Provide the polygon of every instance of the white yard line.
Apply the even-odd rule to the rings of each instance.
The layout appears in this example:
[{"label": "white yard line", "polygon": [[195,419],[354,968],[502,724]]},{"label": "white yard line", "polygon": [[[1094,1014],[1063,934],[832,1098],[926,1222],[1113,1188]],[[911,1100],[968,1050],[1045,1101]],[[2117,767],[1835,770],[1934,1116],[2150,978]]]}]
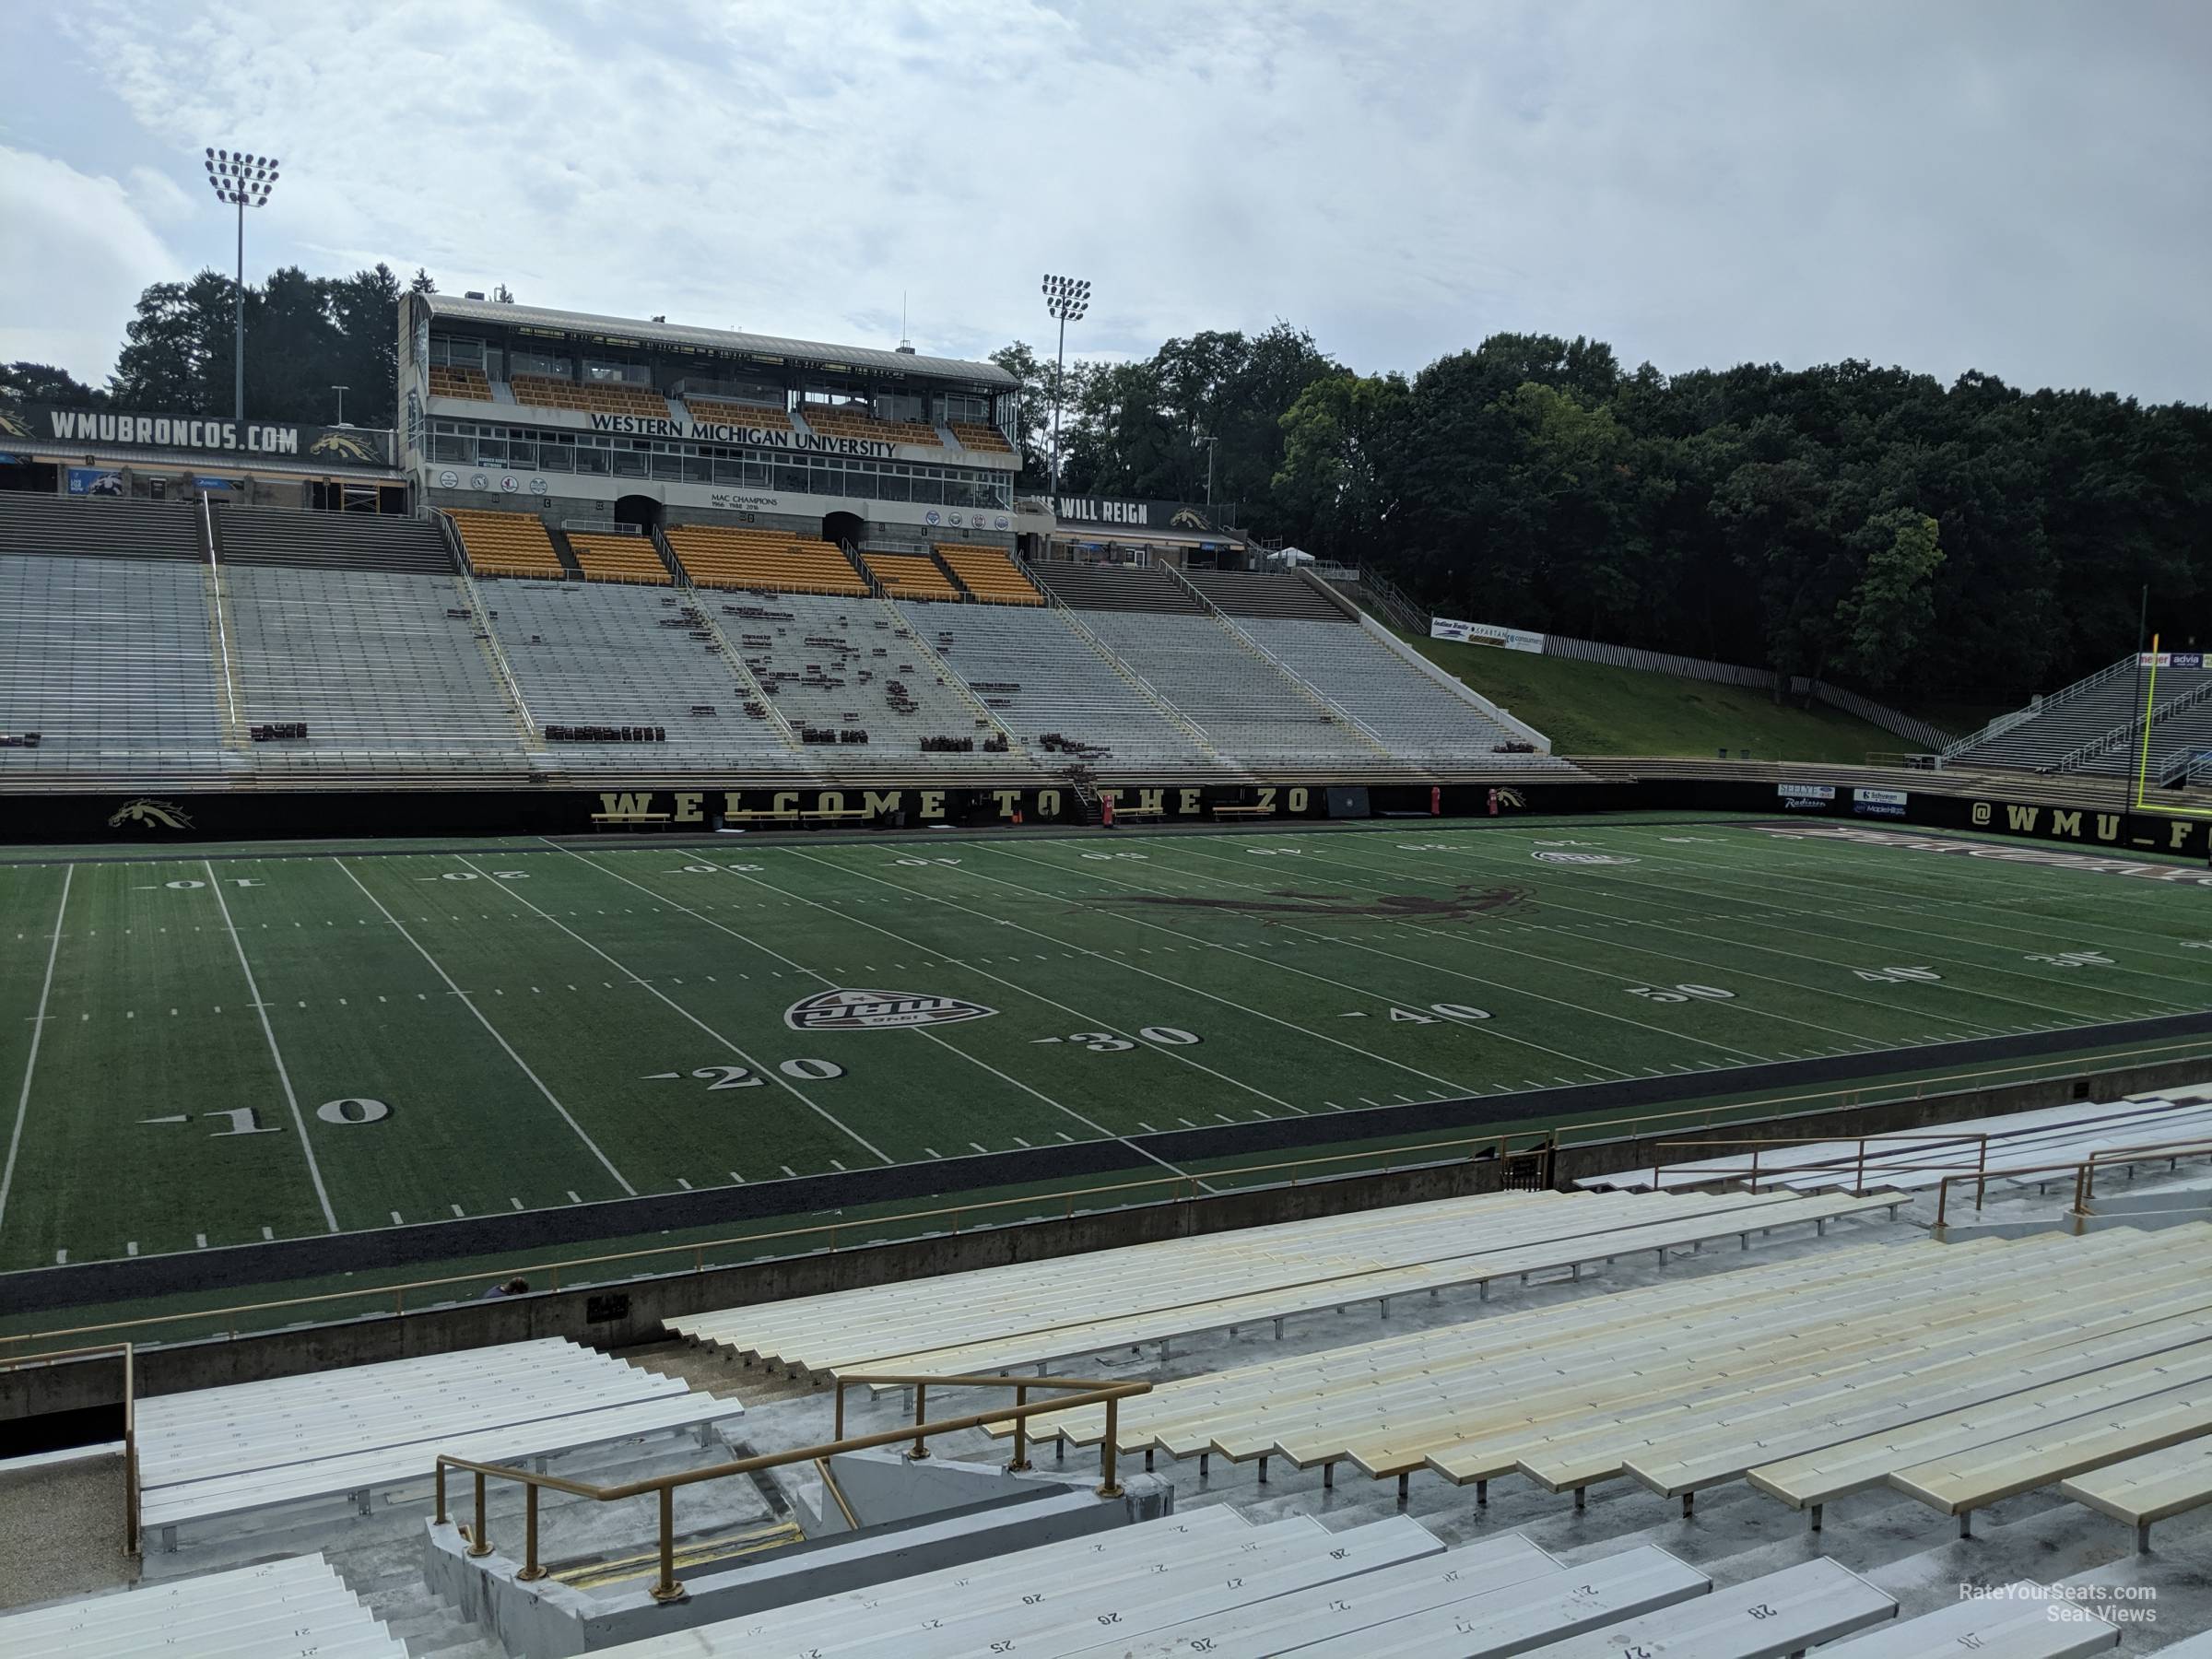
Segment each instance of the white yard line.
[{"label": "white yard line", "polygon": [[64,884],[55,916],[53,935],[48,957],[4,1171],[0,1171],[0,1222],[4,1220],[26,1119],[43,1030],[75,865],[65,864]]},{"label": "white yard line", "polygon": [[204,859],[202,865],[235,950],[249,994],[263,1030],[299,1135],[314,1189],[330,1232],[341,1231],[316,1159],[299,1102],[278,1045],[265,1006],[211,862]]},{"label": "white yard line", "polygon": [[[995,1066],[956,1047],[935,1033],[917,1028],[914,1034],[994,1076],[1089,1129],[1100,1138],[1111,1139],[1178,1175],[1188,1174],[1179,1167],[1105,1127],[1075,1109],[1011,1077]],[[556,848],[572,858],[667,904],[830,988],[839,988],[832,979],[687,906],[665,894],[637,882],[597,861],[586,858],[563,846]],[[769,890],[782,892],[770,884],[759,883]]]},{"label": "white yard line", "polygon": [[[774,1065],[765,1065],[611,955],[506,884],[499,884],[508,896],[546,920],[593,952],[740,1059],[759,1077],[785,1090],[825,1122],[888,1166],[897,1161],[795,1087]],[[485,874],[466,855],[454,854],[458,861],[481,876]]]},{"label": "white yard line", "polygon": [[[1727,963],[1666,951],[1624,938],[1613,942],[1621,949],[1684,964],[1719,975],[1732,975],[1810,994],[1827,1000],[1858,1004],[1894,1018],[1908,1011],[1844,992],[1803,983],[1757,972],[1735,962]],[[1869,1048],[1900,1046],[1871,1036],[1751,1006],[1737,997],[1708,1005],[1751,1017],[1818,1030]],[[1631,928],[1645,928],[1699,938],[1706,936],[1660,924],[1567,904],[1546,892],[1538,900],[1556,910]],[[1636,978],[1570,959],[1560,959],[1532,951],[1518,951],[1492,941],[1489,948],[1627,985],[1642,982]],[[1378,877],[1399,876],[1434,887],[1456,886],[1430,876],[1314,855],[1313,865],[1328,864]],[[1589,935],[1545,924],[1520,922],[1522,929],[1589,943]],[[1386,893],[1392,889],[1344,877],[1324,876],[1319,878],[1373,893]],[[1425,935],[1434,930],[1400,924],[1401,931]],[[1773,951],[1799,961],[1820,961],[1784,951]],[[1999,1028],[1979,1027],[1987,1034],[1997,1034]],[[1848,970],[1848,964],[1827,963],[1833,966]],[[1747,948],[1733,939],[1727,943]]]},{"label": "white yard line", "polygon": [[[1903,1012],[1895,1006],[1845,991],[1808,985],[1759,974],[1738,964],[1726,964],[1652,949],[1649,946],[1622,940],[1623,947],[1722,971],[1728,971],[1815,993],[1828,999],[1855,1003],[1890,1012]],[[1931,992],[1947,991],[1971,999],[2010,1005],[2073,1025],[2094,1023],[2112,1018],[1975,988],[1947,980],[1926,987]],[[1563,902],[1547,890],[1540,901],[1559,912],[1588,916],[1632,929],[1644,929],[1705,940],[1713,936],[1662,921],[1583,908]],[[1783,957],[1785,960],[1831,968],[1847,974],[1862,965],[1755,941],[1730,938],[1720,941],[1736,948]],[[1318,860],[1380,876],[1400,875],[1438,886],[1445,886],[1432,876],[1418,876],[1411,870],[1394,865],[1324,859]],[[1835,931],[1816,931],[1788,926],[1781,923],[1759,920],[1756,924],[1771,932],[1813,937],[1828,943],[1854,943],[1839,937]],[[1977,971],[2006,975],[2013,971],[1922,950],[1912,953],[1925,962],[1943,962]],[[1656,887],[1653,884],[1608,871],[1593,873],[1588,879],[1593,888]],[[1617,894],[1624,902],[1655,908],[1673,901],[1643,898],[1634,893]],[[1522,874],[1516,865],[1477,857],[1477,864],[1503,874]],[[2171,1011],[2195,1011],[2194,1007],[2148,999]],[[1804,921],[1806,913],[1785,907],[1775,907],[1783,913]],[[2140,993],[2100,992],[2130,1000],[2142,997]],[[1983,1025],[1994,1033],[2004,1028],[1988,1025],[1987,1020],[1957,1022]],[[1693,888],[1708,898],[1719,900],[1728,896]],[[2034,976],[2023,976],[2047,990],[2047,983]],[[1894,947],[1868,945],[1867,949],[1886,951]],[[1689,907],[1679,907],[1681,914],[1697,915]],[[1750,920],[1740,915],[1729,920]],[[1987,944],[1992,950],[2005,947]]]},{"label": "white yard line", "polygon": [[[793,849],[794,856],[805,858],[848,876],[857,875],[935,903],[1023,933],[1098,961],[1166,984],[1187,995],[1197,996],[1283,1029],[1292,1030],[1318,1041],[1361,1055],[1365,1059],[1449,1087],[1458,1095],[1471,1095],[1480,1090],[1456,1079],[1433,1074],[1305,1027],[1239,1003],[1198,986],[1187,984],[1128,960],[1117,959],[1114,956],[1088,948],[1077,942],[1060,938],[933,894],[903,887]],[[986,877],[965,865],[954,872],[1055,901],[1065,901],[1065,895],[1053,894]],[[1335,981],[1324,981],[1346,990],[1359,989]],[[1181,938],[1173,930],[1157,927],[1153,929]],[[1256,962],[1265,959],[1244,957]],[[1323,976],[1306,975],[1319,980]],[[1231,952],[1242,958],[1244,953]]]},{"label": "white yard line", "polygon": [[[1681,1033],[1635,1018],[1417,959],[1404,956],[1288,923],[1277,922],[1286,931],[1324,944],[1358,949],[1433,973],[1568,1008],[1581,1014],[1630,1026],[1666,1039],[1759,1061],[1768,1058],[1759,1053]],[[1511,1041],[1581,1066],[1595,1067],[1627,1079],[1639,1074],[1495,1030],[1493,1022],[1460,1022],[1463,1028]],[[1252,892],[1264,892],[1267,889],[1163,862],[1158,866],[1160,872]],[[1339,986],[1343,982],[1314,975],[1271,958],[1252,957],[1227,946],[1218,946],[1254,962]],[[1119,880],[1098,872],[1082,871],[996,848],[1005,854],[1070,874],[1098,876],[1100,879]],[[1356,988],[1358,994],[1388,1006],[1402,1006],[1371,989]]]},{"label": "white yard line", "polygon": [[[1935,939],[1959,945],[1995,950],[2018,948],[2000,940],[1936,931],[1925,924],[1933,912],[1923,905],[1868,901],[1864,886],[1824,877],[1771,872],[1762,865],[1758,869],[1762,878],[1839,888],[1832,901],[1849,913],[1839,916],[1834,911],[1804,911],[1785,905],[1785,912],[1802,920],[1818,918],[1847,921],[1856,925],[1908,934],[1917,940]],[[1982,919],[1979,914],[1973,918],[1936,917],[1947,922],[1965,921],[1994,931],[2021,935],[2041,952],[2077,945],[2098,949],[2143,949],[2147,944],[2179,944],[2181,934],[2149,939],[2141,932],[2124,933],[2122,945],[2104,944],[2077,934],[2061,937],[2053,932],[2088,924],[2056,917],[2048,918],[2049,926],[2041,930]],[[2115,964],[2114,973],[2195,988],[2200,982],[2186,976],[2164,973],[2149,969]],[[2021,978],[2047,989],[2050,983],[2041,976],[2014,969],[1939,957],[1931,959],[1953,961],[1986,972]],[[1649,852],[1640,854],[1654,865],[1683,865],[1700,876],[1712,877],[1712,869],[1672,853]],[[1918,894],[1930,905],[1947,905],[1983,912],[1987,901],[1954,900]],[[1915,918],[1912,923],[1878,921],[1867,914],[1874,910]],[[1783,849],[1762,842],[1749,843],[1761,853],[1781,853]],[[2101,991],[2104,995],[2127,995],[2138,994]],[[2193,1007],[2196,1005],[2174,1004],[2175,1007]],[[1882,851],[1886,849],[1856,849],[1860,851]]]},{"label": "white yard line", "polygon": [[429,951],[338,856],[332,859],[383,917],[418,953],[476,1018],[628,1195],[636,1195],[636,1189],[541,1078]]}]

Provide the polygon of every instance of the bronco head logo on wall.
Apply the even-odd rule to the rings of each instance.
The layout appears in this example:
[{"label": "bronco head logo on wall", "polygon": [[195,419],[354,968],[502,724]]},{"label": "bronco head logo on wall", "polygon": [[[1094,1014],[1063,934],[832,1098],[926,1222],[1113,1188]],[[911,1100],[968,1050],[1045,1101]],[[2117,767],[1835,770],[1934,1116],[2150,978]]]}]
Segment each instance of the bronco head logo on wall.
[{"label": "bronco head logo on wall", "polygon": [[137,798],[125,803],[107,820],[108,828],[120,828],[127,823],[148,829],[189,830],[194,826],[190,816],[173,803],[146,798]]}]

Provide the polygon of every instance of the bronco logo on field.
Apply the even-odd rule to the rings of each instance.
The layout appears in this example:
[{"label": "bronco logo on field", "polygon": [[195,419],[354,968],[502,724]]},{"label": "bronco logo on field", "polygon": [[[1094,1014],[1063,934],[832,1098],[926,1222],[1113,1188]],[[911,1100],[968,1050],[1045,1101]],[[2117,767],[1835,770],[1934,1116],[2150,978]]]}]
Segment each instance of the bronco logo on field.
[{"label": "bronco logo on field", "polygon": [[192,829],[192,818],[173,803],[139,797],[126,803],[106,821],[111,829],[133,822],[143,827],[187,830]]},{"label": "bronco logo on field", "polygon": [[824,992],[793,1005],[785,1013],[786,1025],[800,1031],[829,1031],[898,1029],[951,1023],[989,1017],[997,1010],[958,998],[859,989],[836,989]]}]

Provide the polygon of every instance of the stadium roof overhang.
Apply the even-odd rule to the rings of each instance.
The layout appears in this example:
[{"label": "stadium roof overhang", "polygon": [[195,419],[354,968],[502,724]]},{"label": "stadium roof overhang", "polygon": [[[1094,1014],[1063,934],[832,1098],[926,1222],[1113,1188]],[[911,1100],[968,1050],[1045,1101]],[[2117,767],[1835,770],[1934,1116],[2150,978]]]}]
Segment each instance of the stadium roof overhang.
[{"label": "stadium roof overhang", "polygon": [[657,345],[729,355],[783,368],[948,382],[996,391],[1013,391],[1019,385],[1015,376],[994,363],[933,357],[883,349],[561,311],[439,294],[421,295],[431,319],[554,333],[634,347]]}]

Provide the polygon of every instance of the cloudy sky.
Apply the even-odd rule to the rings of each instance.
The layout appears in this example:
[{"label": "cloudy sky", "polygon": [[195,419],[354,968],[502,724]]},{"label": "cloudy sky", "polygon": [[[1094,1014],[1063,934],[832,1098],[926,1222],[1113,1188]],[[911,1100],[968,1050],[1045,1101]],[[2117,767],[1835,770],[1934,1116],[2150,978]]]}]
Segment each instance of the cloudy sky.
[{"label": "cloudy sky", "polygon": [[1357,369],[1411,369],[1501,329],[1593,335],[1667,371],[1754,359],[1797,365],[1845,357],[2199,403],[2212,398],[2212,13],[2203,0],[401,0],[304,6],[294,0],[89,0],[55,7],[0,3],[0,59],[14,69],[0,122],[0,352],[103,377],[143,285],[232,261],[232,223],[203,182],[203,145],[278,154],[284,181],[248,228],[249,276],[287,262],[334,274],[382,259],[454,291],[504,282],[529,302],[870,344],[894,342],[904,294],[918,347],[957,356],[1049,335],[1036,280],[1047,269],[1090,277],[1096,301],[1070,347],[1099,357],[1148,352],[1166,335],[1292,320]]}]

